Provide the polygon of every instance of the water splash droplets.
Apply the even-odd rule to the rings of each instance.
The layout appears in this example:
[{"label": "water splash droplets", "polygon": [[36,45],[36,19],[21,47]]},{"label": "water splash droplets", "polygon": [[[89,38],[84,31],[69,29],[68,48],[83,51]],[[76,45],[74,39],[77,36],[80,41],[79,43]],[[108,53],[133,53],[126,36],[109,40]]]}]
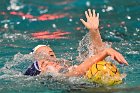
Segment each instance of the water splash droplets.
[{"label": "water splash droplets", "polygon": [[56,24],[52,24],[52,27],[55,28],[57,27]]},{"label": "water splash droplets", "polygon": [[88,7],[91,5],[90,1],[87,1],[86,4],[87,8]]},{"label": "water splash droplets", "polygon": [[130,20],[131,18],[132,17],[128,15],[128,16],[125,17]]}]

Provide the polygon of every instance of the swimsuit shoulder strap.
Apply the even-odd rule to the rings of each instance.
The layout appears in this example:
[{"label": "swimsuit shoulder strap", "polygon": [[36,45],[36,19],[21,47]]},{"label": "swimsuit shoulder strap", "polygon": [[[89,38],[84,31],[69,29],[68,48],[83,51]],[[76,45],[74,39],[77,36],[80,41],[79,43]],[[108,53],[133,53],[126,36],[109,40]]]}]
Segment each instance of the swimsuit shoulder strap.
[{"label": "swimsuit shoulder strap", "polygon": [[40,71],[38,64],[37,60],[36,62],[35,60],[34,65],[35,69],[39,71]]}]

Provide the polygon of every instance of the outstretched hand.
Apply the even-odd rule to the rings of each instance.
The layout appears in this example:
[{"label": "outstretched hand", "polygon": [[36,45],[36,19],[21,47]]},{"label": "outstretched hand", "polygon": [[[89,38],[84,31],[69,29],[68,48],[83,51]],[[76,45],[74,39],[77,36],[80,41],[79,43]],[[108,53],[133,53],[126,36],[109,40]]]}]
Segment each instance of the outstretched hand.
[{"label": "outstretched hand", "polygon": [[93,31],[97,29],[98,29],[99,23],[99,13],[97,13],[97,16],[94,9],[91,11],[91,9],[88,9],[88,11],[85,11],[85,15],[87,20],[87,23],[85,20],[81,19],[80,18],[81,22],[86,26],[84,27],[88,27],[86,28]]},{"label": "outstretched hand", "polygon": [[111,48],[109,48],[105,49],[105,50],[108,56],[111,56],[111,58],[117,61],[121,64],[124,64],[129,65],[127,61],[125,59],[122,54],[121,54],[115,50]]}]

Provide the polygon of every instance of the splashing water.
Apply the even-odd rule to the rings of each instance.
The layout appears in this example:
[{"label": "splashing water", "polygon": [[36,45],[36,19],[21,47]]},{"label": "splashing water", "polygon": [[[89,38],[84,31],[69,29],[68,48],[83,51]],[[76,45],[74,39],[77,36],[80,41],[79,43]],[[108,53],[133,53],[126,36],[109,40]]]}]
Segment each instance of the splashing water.
[{"label": "splashing water", "polygon": [[[31,87],[29,86],[35,87],[40,86],[44,86],[49,89],[65,89],[69,90],[70,89],[74,89],[82,87],[97,87],[101,86],[94,83],[89,82],[83,77],[71,77],[69,78],[63,77],[59,75],[55,74],[51,74],[49,73],[43,76],[39,76],[33,77],[24,76],[23,74],[26,70],[34,61],[33,55],[29,54],[26,54],[24,55],[20,53],[16,53],[18,54],[14,55],[13,60],[10,62],[6,62],[4,66],[0,70],[3,75],[0,76],[1,79],[7,80],[11,80],[11,82],[18,83],[23,86],[23,84],[27,83],[26,84],[26,87]],[[79,56],[83,59],[79,61],[83,61],[84,59],[85,58],[94,54],[93,49],[89,48],[90,47],[92,43],[91,42],[89,33],[87,33],[80,42],[78,47],[79,55]],[[84,51],[88,51],[86,55],[86,56],[80,51],[86,52]],[[64,59],[59,59],[59,61],[62,61]],[[108,44],[106,47],[110,47]],[[12,37],[8,37],[6,38],[10,38]],[[10,86],[10,85],[11,84],[7,85]],[[19,88],[18,85],[17,88]],[[12,86],[11,88],[13,88]],[[36,86],[33,86],[34,85]],[[3,91],[3,88],[2,89]]]},{"label": "splashing water", "polygon": [[[9,87],[9,91],[11,89],[17,90],[21,90],[26,87],[26,88],[31,87],[35,88],[36,87],[44,87],[48,89],[62,89],[66,90],[79,88],[84,86],[85,87],[99,87],[98,85],[91,83],[87,82],[83,77],[71,77],[69,78],[65,77],[55,74],[46,73],[46,75],[34,76],[35,77],[28,76],[24,76],[23,74],[26,70],[32,63],[34,60],[33,55],[29,54],[26,54],[24,55],[20,53],[16,53],[18,54],[14,55],[13,60],[10,62],[6,62],[4,66],[0,69],[0,73],[2,73],[2,76],[1,74],[0,79],[4,81],[6,83],[7,81],[8,85],[7,84],[6,87]],[[1,86],[0,91],[4,91],[5,88],[3,88],[6,86]],[[12,83],[8,83],[9,80]],[[24,85],[25,83],[26,85],[26,86]],[[58,59],[61,60],[63,59]]]},{"label": "splashing water", "polygon": [[[92,42],[90,37],[91,37],[89,33],[87,33],[79,43],[78,50],[77,48],[79,55],[77,60],[81,62],[82,62],[87,58],[93,56],[91,55],[95,55],[96,51],[94,48],[95,46],[96,45],[92,43],[94,42]],[[105,47],[101,47],[100,49],[104,49],[106,47],[107,48],[111,47],[111,44],[110,44],[106,42],[105,45]],[[111,59],[109,57],[105,60],[110,61]]]}]

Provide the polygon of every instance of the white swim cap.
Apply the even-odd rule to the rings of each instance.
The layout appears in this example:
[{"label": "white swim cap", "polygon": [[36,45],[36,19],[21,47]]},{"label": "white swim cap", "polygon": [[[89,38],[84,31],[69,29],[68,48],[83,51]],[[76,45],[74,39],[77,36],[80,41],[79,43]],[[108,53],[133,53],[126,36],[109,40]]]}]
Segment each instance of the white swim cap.
[{"label": "white swim cap", "polygon": [[34,47],[30,53],[31,54],[35,53],[35,51],[39,48],[43,46],[47,46],[45,45],[37,45],[35,48]]}]

